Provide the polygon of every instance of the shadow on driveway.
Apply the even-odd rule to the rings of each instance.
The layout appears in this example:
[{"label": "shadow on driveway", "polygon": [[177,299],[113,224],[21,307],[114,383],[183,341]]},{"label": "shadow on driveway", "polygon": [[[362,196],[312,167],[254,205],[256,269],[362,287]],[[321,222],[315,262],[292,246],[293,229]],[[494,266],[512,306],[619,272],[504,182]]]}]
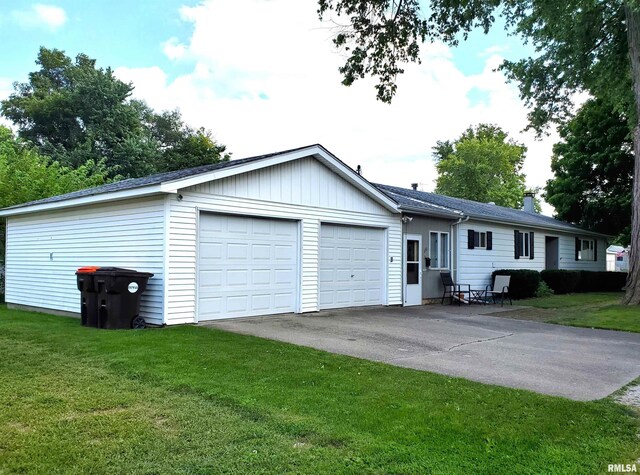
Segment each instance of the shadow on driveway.
[{"label": "shadow on driveway", "polygon": [[200,324],[233,332],[257,336],[409,368],[462,377],[475,381],[523,389],[580,400],[600,399],[614,392],[640,375],[640,334],[569,327],[483,315],[501,310],[495,306],[445,306],[433,305],[414,307],[366,307],[326,311],[309,314],[293,314],[214,321]]}]

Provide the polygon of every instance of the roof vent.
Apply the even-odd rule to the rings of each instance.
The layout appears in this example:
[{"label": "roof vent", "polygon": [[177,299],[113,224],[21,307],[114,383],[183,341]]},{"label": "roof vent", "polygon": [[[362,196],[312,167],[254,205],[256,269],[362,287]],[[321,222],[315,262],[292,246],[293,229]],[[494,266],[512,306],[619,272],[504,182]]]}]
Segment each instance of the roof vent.
[{"label": "roof vent", "polygon": [[411,183],[411,186],[414,191],[417,191],[418,185],[418,183]]},{"label": "roof vent", "polygon": [[497,204],[493,201],[486,203],[490,205],[494,205]]}]

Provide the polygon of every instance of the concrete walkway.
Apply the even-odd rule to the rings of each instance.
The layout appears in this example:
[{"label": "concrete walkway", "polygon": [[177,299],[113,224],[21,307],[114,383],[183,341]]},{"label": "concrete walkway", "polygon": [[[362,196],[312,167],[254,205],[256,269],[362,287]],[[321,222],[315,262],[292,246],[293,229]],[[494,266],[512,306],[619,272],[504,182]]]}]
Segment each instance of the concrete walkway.
[{"label": "concrete walkway", "polygon": [[640,375],[640,334],[568,327],[482,315],[501,311],[498,306],[445,306],[433,305],[417,307],[378,307],[325,311],[312,314],[271,316],[214,321],[201,324],[210,327],[277,340],[404,367],[462,377],[476,381],[523,389],[580,400],[602,399]]}]

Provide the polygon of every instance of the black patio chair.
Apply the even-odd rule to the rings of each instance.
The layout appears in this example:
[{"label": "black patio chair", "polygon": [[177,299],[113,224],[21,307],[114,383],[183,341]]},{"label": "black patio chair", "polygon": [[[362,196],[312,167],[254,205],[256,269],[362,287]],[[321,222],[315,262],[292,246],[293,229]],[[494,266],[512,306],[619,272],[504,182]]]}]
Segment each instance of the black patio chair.
[{"label": "black patio chair", "polygon": [[[452,278],[450,271],[441,271],[440,275],[444,289],[441,304],[444,304],[444,300],[448,297],[451,305],[453,303],[454,299],[457,300],[459,305],[463,302],[470,302],[471,293],[470,284],[456,284]],[[462,289],[466,287],[466,290]],[[465,299],[465,293],[467,297]]]}]

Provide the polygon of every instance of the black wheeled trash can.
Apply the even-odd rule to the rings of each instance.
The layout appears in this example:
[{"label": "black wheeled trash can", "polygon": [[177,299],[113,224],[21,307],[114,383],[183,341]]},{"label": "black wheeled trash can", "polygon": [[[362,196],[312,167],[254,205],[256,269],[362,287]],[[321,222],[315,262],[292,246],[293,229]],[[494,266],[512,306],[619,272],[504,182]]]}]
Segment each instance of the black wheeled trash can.
[{"label": "black wheeled trash can", "polygon": [[97,300],[98,328],[116,329],[144,328],[146,324],[144,318],[140,316],[140,296],[146,289],[148,281],[153,275],[152,273],[140,272],[133,270],[114,267],[101,267],[93,273],[95,284],[98,294]]},{"label": "black wheeled trash can", "polygon": [[76,272],[78,289],[81,293],[81,323],[83,326],[98,327],[98,293],[95,284],[94,273],[100,267],[92,266],[78,268]]}]

